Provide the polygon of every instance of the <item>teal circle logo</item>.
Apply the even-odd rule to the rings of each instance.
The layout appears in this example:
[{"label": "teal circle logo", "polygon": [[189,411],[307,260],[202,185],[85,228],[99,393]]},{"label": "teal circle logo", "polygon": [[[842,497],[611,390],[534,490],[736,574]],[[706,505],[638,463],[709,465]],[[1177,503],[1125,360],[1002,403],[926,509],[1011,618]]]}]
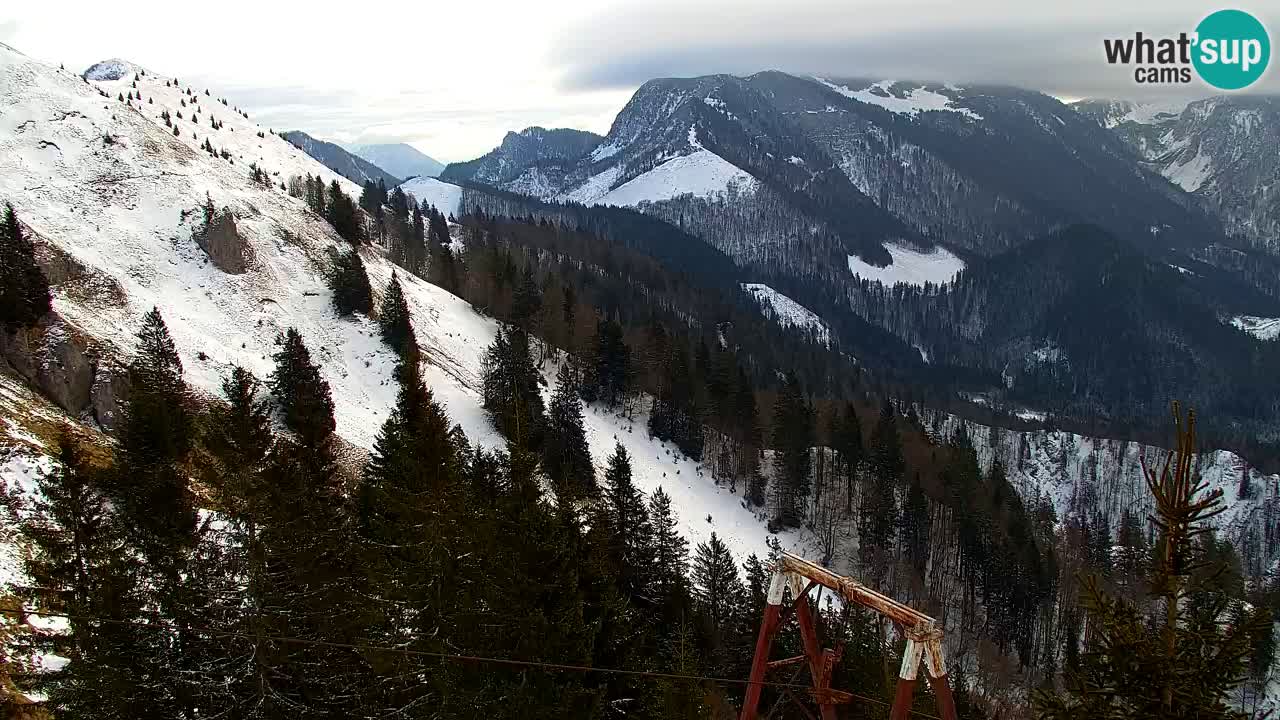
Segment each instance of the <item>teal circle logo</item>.
[{"label": "teal circle logo", "polygon": [[1224,90],[1238,90],[1249,86],[1259,79],[1267,68],[1270,56],[1270,41],[1265,27],[1252,15],[1239,9],[1218,10],[1204,18],[1196,28],[1197,37],[1192,59],[1193,64],[1201,78],[1211,86]]}]

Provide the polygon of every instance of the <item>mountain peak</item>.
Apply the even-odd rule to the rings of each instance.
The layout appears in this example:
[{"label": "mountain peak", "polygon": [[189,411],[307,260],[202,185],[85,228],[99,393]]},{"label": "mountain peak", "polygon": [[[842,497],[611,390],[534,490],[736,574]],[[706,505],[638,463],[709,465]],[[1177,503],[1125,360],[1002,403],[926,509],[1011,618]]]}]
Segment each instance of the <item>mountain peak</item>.
[{"label": "mountain peak", "polygon": [[435,177],[444,169],[443,164],[406,143],[356,144],[348,148],[354,154],[395,176],[403,178],[418,177]]},{"label": "mountain peak", "polygon": [[86,69],[81,76],[91,81],[116,81],[135,73],[145,73],[145,69],[138,65],[129,61],[118,58],[112,58],[95,63]]}]

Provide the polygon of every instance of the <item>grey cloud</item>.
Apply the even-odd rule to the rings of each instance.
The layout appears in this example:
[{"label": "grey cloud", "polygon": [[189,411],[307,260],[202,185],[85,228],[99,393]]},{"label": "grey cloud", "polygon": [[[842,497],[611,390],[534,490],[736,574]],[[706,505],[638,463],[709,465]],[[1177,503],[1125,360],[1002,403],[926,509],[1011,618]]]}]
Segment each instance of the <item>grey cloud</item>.
[{"label": "grey cloud", "polygon": [[[980,2],[964,4],[958,11],[951,6],[901,4],[888,6],[802,0],[773,8],[748,6],[741,8],[670,7],[655,13],[633,10],[597,16],[566,31],[550,57],[564,89],[632,88],[651,78],[719,73],[748,74],[768,68],[797,73],[1011,85],[1072,97],[1209,94],[1202,85],[1145,88],[1133,82],[1131,69],[1106,65],[1102,39],[1130,35],[1137,30],[1160,35],[1192,30],[1206,9],[1186,0],[1142,8],[1143,12],[1094,0],[1075,3],[1070,17],[1037,16],[1038,2],[1013,12],[1006,3]],[[1251,91],[1280,92],[1280,72],[1273,69]],[[673,28],[698,27],[699,32],[669,31]]]}]

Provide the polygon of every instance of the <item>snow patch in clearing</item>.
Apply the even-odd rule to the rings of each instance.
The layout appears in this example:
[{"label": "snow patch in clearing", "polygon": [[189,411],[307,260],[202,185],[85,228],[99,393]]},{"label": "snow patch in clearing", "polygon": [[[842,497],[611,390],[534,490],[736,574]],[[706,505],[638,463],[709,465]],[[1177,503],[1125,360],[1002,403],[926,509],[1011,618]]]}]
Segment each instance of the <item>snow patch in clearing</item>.
[{"label": "snow patch in clearing", "polygon": [[[892,88],[896,81],[884,80],[862,89],[856,91],[842,85],[838,85],[818,76],[817,81],[845,97],[866,103],[876,105],[896,114],[903,114],[915,118],[920,112],[937,111],[953,112],[977,120],[983,120],[982,116],[967,108],[952,104],[952,99],[922,86],[905,92],[905,97],[894,96]],[[873,92],[876,88],[881,92]]]},{"label": "snow patch in clearing", "polygon": [[829,331],[825,323],[817,314],[767,285],[754,283],[743,283],[742,287],[773,312],[773,317],[780,325],[796,327],[812,331],[821,343],[827,344],[830,342]]},{"label": "snow patch in clearing", "polygon": [[1280,318],[1268,318],[1242,315],[1231,318],[1231,324],[1239,329],[1265,341],[1274,340],[1280,337]]},{"label": "snow patch in clearing", "polygon": [[924,287],[925,283],[942,284],[949,282],[965,267],[965,262],[940,245],[925,253],[896,244],[885,244],[893,262],[887,267],[874,267],[855,255],[848,256],[849,269],[854,275],[890,286],[901,283]]},{"label": "snow patch in clearing", "polygon": [[440,212],[447,216],[451,214],[456,215],[461,214],[462,187],[433,178],[427,177],[418,177],[407,181],[399,186],[403,191],[414,196],[420,202],[425,202],[436,207]]}]

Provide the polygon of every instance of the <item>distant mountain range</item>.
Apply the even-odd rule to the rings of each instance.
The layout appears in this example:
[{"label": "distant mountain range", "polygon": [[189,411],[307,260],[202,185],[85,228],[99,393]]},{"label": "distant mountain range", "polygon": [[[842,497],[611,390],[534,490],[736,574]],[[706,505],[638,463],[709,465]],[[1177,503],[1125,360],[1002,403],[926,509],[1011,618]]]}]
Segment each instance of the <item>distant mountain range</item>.
[{"label": "distant mountain range", "polygon": [[304,132],[295,130],[281,133],[281,137],[292,143],[308,155],[352,181],[362,185],[367,181],[381,182],[388,187],[393,187],[403,180],[379,167],[375,164],[348,151],[337,144],[316,139]]},{"label": "distant mountain range", "polygon": [[365,144],[350,146],[350,152],[384,169],[388,172],[401,178],[420,177],[437,177],[444,168],[444,164],[421,152],[412,146],[404,143],[393,143],[389,144]]},{"label": "distant mountain range", "polygon": [[[1043,93],[1016,88],[791,75],[770,70],[745,77],[722,75],[651,80],[638,89],[603,137],[576,130],[532,128],[507,135],[500,146],[475,161],[448,165],[440,178],[472,187],[488,187],[552,202],[630,207],[659,218],[723,251],[748,275],[811,310],[847,344],[870,323],[919,351],[919,362],[894,360],[893,371],[983,389],[991,397],[1079,417],[1102,417],[1124,423],[1161,413],[1172,397],[1184,397],[1228,422],[1261,433],[1278,415],[1255,402],[1260,393],[1280,392],[1272,378],[1280,367],[1280,347],[1253,329],[1280,315],[1280,263],[1274,190],[1280,138],[1274,98],[1214,98],[1180,107],[1093,101],[1068,105]],[[894,292],[879,283],[906,283]]]},{"label": "distant mountain range", "polygon": [[881,266],[891,260],[883,245],[897,241],[926,249],[936,243],[981,256],[992,255],[1072,222],[1094,222],[1121,236],[1164,247],[1186,248],[1222,234],[1220,221],[1156,173],[1136,162],[1125,140],[1050,96],[1020,89],[795,76],[771,71],[743,77],[725,75],[648,81],[634,94],[603,139],[579,131],[531,129],[509,135],[498,148],[478,160],[448,166],[442,179],[476,182],[545,199],[634,206],[678,222],[743,262],[776,255],[784,247],[793,258],[817,251],[811,264],[852,253]]}]

